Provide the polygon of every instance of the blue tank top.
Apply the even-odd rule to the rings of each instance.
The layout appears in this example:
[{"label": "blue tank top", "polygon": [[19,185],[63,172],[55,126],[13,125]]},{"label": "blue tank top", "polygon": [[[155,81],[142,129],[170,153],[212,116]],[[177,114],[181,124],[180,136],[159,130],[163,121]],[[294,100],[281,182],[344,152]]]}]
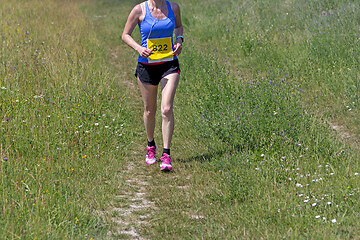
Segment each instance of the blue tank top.
[{"label": "blue tank top", "polygon": [[[167,0],[166,2],[168,10],[168,16],[164,19],[159,20],[154,18],[151,14],[148,6],[148,2],[146,0],[145,5],[146,10],[144,18],[139,25],[142,43],[141,46],[147,47],[147,39],[163,38],[167,37],[171,37],[171,47],[173,47],[173,34],[175,27],[175,16],[170,4]],[[144,58],[139,55],[138,62],[145,63],[149,63],[148,58]],[[173,57],[176,59],[176,56]]]}]

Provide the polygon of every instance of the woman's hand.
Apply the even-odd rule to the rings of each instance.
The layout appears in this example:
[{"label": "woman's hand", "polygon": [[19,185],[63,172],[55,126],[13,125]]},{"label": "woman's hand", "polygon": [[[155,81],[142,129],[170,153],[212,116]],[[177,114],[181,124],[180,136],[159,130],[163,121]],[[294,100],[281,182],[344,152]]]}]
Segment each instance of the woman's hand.
[{"label": "woman's hand", "polygon": [[137,51],[140,55],[140,56],[144,58],[148,58],[152,53],[152,50],[145,47],[140,46],[137,50]]},{"label": "woman's hand", "polygon": [[174,45],[173,50],[173,56],[177,56],[181,53],[182,49],[182,41],[181,39],[177,39]]}]

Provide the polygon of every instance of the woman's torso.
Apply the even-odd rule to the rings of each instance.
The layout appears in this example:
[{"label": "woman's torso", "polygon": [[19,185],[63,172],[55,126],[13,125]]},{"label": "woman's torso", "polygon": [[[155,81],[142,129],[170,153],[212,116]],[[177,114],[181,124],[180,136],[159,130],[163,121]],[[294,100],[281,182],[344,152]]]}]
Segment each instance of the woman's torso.
[{"label": "woman's torso", "polygon": [[[175,16],[170,4],[167,0],[166,2],[168,11],[166,18],[162,19],[156,19],[151,13],[147,1],[144,3],[145,7],[144,16],[142,20],[139,24],[140,33],[143,47],[148,47],[148,39],[155,39],[170,38],[171,46],[167,46],[173,48],[173,34],[175,27]],[[139,55],[138,62],[149,63],[149,58],[144,58]],[[172,59],[176,59],[176,56],[174,57],[171,56]],[[167,62],[170,58],[166,58]],[[158,61],[161,62],[161,60]]]}]

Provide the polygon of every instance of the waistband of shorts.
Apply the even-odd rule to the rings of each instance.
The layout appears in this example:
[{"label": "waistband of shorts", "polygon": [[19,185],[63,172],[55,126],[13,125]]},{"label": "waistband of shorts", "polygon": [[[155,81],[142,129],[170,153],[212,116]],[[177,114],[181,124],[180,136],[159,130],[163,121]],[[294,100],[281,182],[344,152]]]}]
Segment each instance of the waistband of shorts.
[{"label": "waistband of shorts", "polygon": [[157,62],[151,63],[137,62],[144,65],[160,65],[166,63],[173,62],[179,59],[174,59],[170,61]]},{"label": "waistband of shorts", "polygon": [[138,62],[145,65],[160,65],[166,63],[166,61],[162,62],[158,62],[152,63],[146,63]]}]

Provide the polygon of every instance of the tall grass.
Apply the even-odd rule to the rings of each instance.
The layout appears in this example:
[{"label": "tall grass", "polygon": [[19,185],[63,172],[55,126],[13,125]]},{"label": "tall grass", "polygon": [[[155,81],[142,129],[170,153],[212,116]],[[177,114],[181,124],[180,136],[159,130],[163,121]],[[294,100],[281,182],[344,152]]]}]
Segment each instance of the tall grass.
[{"label": "tall grass", "polygon": [[[176,128],[172,147],[174,175],[162,174],[154,170],[149,170],[151,184],[147,186],[150,197],[161,209],[148,218],[142,234],[153,239],[234,239],[322,238],[339,239],[359,237],[358,221],[359,173],[358,150],[344,143],[324,122],[330,120],[345,126],[356,135],[358,131],[359,107],[358,48],[358,3],[351,1],[238,1],[232,0],[206,1],[180,0],[185,31],[184,50],[180,57],[181,81],[175,100]],[[1,124],[1,201],[0,234],[6,238],[103,238],[108,228],[106,221],[96,210],[104,209],[112,194],[123,186],[118,172],[123,166],[122,156],[131,153],[128,143],[137,140],[133,114],[126,105],[131,102],[119,84],[114,69],[106,67],[107,49],[121,49],[129,58],[114,62],[127,79],[133,78],[133,69],[128,69],[132,53],[119,38],[126,17],[135,1],[84,1],[81,8],[88,16],[87,20],[78,10],[77,4],[66,1],[50,2],[31,1],[5,1],[3,9],[1,57],[1,111],[3,118]]]},{"label": "tall grass", "polygon": [[[193,157],[183,155],[177,160],[186,166],[182,170],[184,178],[191,174],[191,180],[184,180],[189,187],[186,191],[179,189],[171,193],[186,200],[176,200],[172,197],[164,198],[164,191],[155,195],[163,208],[168,207],[167,217],[157,217],[163,220],[147,231],[154,236],[163,231],[172,236],[180,235],[184,238],[227,239],[250,238],[276,239],[281,238],[339,238],[358,237],[356,199],[359,195],[359,151],[343,143],[324,121],[329,119],[344,125],[358,135],[358,122],[359,106],[355,100],[358,93],[357,82],[358,50],[357,39],[358,35],[356,5],[353,1],[319,3],[275,1],[183,1],[182,6],[186,37],[185,48],[180,59],[182,66],[182,83],[178,92],[178,111],[182,111],[180,125],[182,136],[186,127],[193,129],[192,136],[209,150],[187,143],[177,149],[187,149]],[[195,212],[202,218],[191,218],[186,212]],[[178,180],[169,180],[169,184],[177,184]],[[175,204],[177,211],[171,211]]]},{"label": "tall grass", "polygon": [[27,239],[42,239],[55,238],[72,239],[97,237],[106,235],[108,222],[96,211],[105,209],[112,194],[122,185],[117,173],[122,169],[123,163],[124,149],[128,143],[127,127],[132,117],[125,107],[125,96],[118,81],[105,65],[106,49],[101,47],[92,26],[78,9],[77,3],[66,1],[35,1],[2,1],[1,37],[0,96],[1,121],[0,150],[0,200],[1,204],[0,225],[0,237],[6,239],[22,238]]},{"label": "tall grass", "polygon": [[[198,2],[186,1],[182,4],[190,14],[184,14],[184,22],[188,23],[187,28],[191,44],[207,50],[207,54],[216,55],[237,76],[247,76],[251,78],[255,72],[276,74],[282,78],[289,77],[301,84],[301,88],[306,91],[305,103],[314,107],[314,111],[322,114],[329,119],[348,128],[349,132],[359,136],[359,96],[359,79],[358,75],[359,55],[359,39],[357,2],[349,1],[344,2],[334,1],[308,2],[304,1],[293,2],[287,1],[244,1],[240,3],[236,1]],[[210,13],[201,11],[207,5]]]},{"label": "tall grass", "polygon": [[[352,100],[341,90],[346,84],[348,89],[352,83],[344,80],[348,78],[350,70],[330,79],[321,71],[316,71],[319,66],[328,68],[329,56],[341,56],[343,62],[354,62],[355,58],[343,53],[347,46],[357,47],[351,40],[345,42],[345,47],[335,48],[344,44],[333,34],[322,36],[319,32],[325,30],[344,33],[344,28],[356,35],[356,12],[348,10],[356,9],[355,3],[335,1],[317,3],[281,1],[189,1],[180,1],[186,40],[180,60],[182,70],[181,80],[175,101],[176,127],[172,150],[175,169],[175,177],[152,173],[151,198],[162,209],[152,215],[151,226],[143,229],[145,234],[154,239],[220,239],[263,238],[268,239],[289,238],[348,238],[359,236],[356,199],[359,195],[359,173],[358,152],[340,141],[323,121],[330,117],[356,131],[357,125],[346,120],[350,111],[354,115],[350,118],[356,122],[358,111],[356,107],[349,111],[335,99],[340,98],[346,103]],[[107,18],[95,22],[112,25],[108,20],[116,18],[125,10],[115,0],[101,4],[95,12],[106,13]],[[122,28],[113,28],[114,36],[120,35]],[[326,42],[331,42],[334,46],[328,49]],[[329,88],[336,83],[339,88]],[[339,22],[348,26],[341,28]],[[325,111],[333,115],[323,115]]]}]

